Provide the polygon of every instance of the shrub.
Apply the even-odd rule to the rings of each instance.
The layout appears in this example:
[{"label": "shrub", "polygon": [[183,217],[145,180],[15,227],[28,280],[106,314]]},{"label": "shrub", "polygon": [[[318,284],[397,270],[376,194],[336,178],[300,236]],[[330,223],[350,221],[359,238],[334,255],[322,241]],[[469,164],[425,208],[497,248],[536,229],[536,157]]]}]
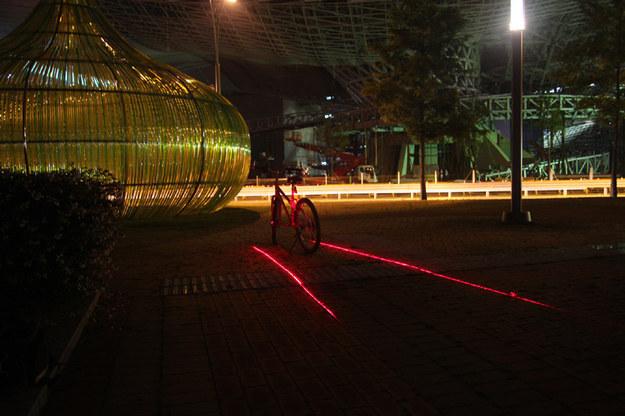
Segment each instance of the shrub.
[{"label": "shrub", "polygon": [[117,234],[115,221],[121,213],[123,202],[123,188],[107,171],[70,169],[47,173],[42,172],[29,174],[2,168],[0,175],[0,302],[0,310],[4,317],[13,316],[23,319],[28,315],[43,313],[54,304],[70,296],[87,293],[99,285],[111,272],[111,253]]}]

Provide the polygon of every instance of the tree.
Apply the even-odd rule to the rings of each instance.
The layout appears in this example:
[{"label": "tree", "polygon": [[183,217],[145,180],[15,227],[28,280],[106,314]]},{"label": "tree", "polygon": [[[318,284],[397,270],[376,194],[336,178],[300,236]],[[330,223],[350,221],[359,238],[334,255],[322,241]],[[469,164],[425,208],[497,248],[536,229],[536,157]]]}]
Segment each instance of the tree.
[{"label": "tree", "polygon": [[479,99],[476,95],[461,96],[461,104],[458,110],[457,117],[448,123],[448,128],[447,135],[453,139],[457,149],[462,149],[465,162],[469,165],[464,167],[472,171],[475,167],[475,162],[477,151],[478,139],[482,138],[491,130],[488,126],[487,120],[489,115],[489,108],[486,100]]},{"label": "tree", "polygon": [[620,133],[620,125],[625,116],[625,103],[622,84],[625,77],[624,65],[625,61],[625,0],[607,0],[599,2],[595,0],[576,0],[581,12],[583,27],[579,29],[580,36],[574,45],[560,51],[558,55],[560,66],[551,74],[562,86],[574,92],[584,94],[588,98],[578,101],[578,108],[595,108],[597,121],[611,127],[613,132],[611,163],[611,197],[617,198],[618,194],[617,186],[618,144]]},{"label": "tree", "polygon": [[324,147],[326,150],[325,154],[329,159],[330,164],[329,169],[329,176],[336,176],[334,169],[337,160],[337,156],[336,152],[340,151],[344,151],[345,147],[350,144],[350,139],[348,135],[343,134],[341,127],[331,118],[326,118],[322,123],[314,127],[314,136],[322,142]]},{"label": "tree", "polygon": [[336,176],[334,169],[337,159],[337,151],[343,151],[350,143],[350,139],[349,135],[344,134],[344,127],[337,122],[333,115],[336,109],[334,103],[330,102],[325,103],[322,107],[323,113],[327,115],[322,123],[319,124],[314,127],[314,137],[321,141],[326,149],[325,155],[329,158],[330,165],[329,168],[329,176]]},{"label": "tree", "polygon": [[375,104],[386,121],[404,125],[407,134],[412,141],[420,145],[421,198],[427,199],[425,183],[425,144],[438,141],[445,136],[455,137],[460,130],[473,127],[463,124],[459,115],[464,111],[460,102],[460,92],[456,81],[467,72],[457,52],[463,47],[467,39],[460,33],[465,22],[458,9],[442,5],[432,0],[401,0],[390,12],[389,32],[386,45],[372,45],[372,50],[377,54],[385,71],[374,72],[372,79],[362,89],[364,95],[373,97]]},{"label": "tree", "polygon": [[561,165],[566,163],[565,144],[565,124],[566,122],[564,112],[560,109],[558,101],[554,100],[549,96],[541,96],[537,99],[536,106],[538,119],[533,124],[543,132],[549,130],[549,143],[546,154],[541,143],[540,147],[540,151],[545,154],[547,161],[549,170],[552,170],[552,152],[556,135],[561,133],[560,154]]}]

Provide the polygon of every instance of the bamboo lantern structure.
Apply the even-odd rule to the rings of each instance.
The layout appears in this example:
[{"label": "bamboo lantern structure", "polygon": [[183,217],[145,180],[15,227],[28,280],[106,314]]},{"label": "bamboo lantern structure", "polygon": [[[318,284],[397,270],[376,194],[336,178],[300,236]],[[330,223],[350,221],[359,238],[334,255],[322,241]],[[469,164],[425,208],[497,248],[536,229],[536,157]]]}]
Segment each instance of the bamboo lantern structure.
[{"label": "bamboo lantern structure", "polygon": [[26,21],[0,42],[0,167],[24,170],[28,172],[48,171],[71,167],[109,170],[125,187],[124,217],[153,217],[214,211],[220,209],[236,196],[246,179],[250,163],[250,139],[246,124],[234,106],[210,87],[144,55],[123,38],[100,11],[94,0],[41,0]]}]

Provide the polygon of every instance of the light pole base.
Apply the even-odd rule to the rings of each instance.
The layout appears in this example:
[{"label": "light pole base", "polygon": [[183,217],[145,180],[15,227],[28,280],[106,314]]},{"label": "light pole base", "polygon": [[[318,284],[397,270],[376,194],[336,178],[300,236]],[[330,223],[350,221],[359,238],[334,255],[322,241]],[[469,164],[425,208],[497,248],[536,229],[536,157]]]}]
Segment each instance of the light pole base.
[{"label": "light pole base", "polygon": [[531,224],[531,215],[529,211],[511,212],[505,212],[505,210],[502,214],[502,222],[506,224]]}]

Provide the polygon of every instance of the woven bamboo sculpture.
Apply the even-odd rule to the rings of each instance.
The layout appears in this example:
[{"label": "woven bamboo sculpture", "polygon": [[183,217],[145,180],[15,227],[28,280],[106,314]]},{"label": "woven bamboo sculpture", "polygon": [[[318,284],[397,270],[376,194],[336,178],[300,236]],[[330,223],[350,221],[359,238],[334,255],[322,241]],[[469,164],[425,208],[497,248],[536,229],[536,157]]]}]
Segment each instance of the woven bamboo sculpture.
[{"label": "woven bamboo sculpture", "polygon": [[0,42],[0,167],[37,172],[71,167],[109,170],[125,187],[124,217],[168,216],[218,210],[236,196],[246,179],[250,162],[250,141],[247,126],[235,107],[210,87],[144,55],[127,42],[102,14],[93,0],[41,0],[26,21]]}]

